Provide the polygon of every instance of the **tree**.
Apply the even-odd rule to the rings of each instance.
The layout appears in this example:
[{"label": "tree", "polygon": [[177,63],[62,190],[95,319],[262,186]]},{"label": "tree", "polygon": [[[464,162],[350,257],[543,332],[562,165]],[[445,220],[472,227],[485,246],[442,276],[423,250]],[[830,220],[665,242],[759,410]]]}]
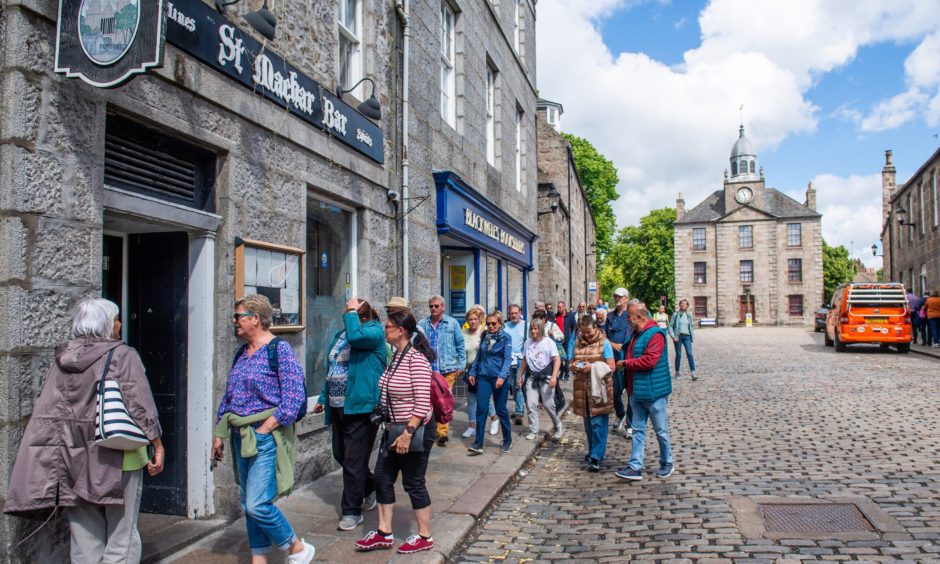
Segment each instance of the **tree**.
[{"label": "tree", "polygon": [[588,201],[596,222],[596,235],[598,264],[602,264],[604,259],[611,250],[616,229],[616,218],[610,203],[619,197],[616,188],[619,181],[616,168],[610,160],[605,157],[586,139],[565,133],[564,137],[571,143],[575,166],[587,194]]},{"label": "tree", "polygon": [[857,272],[855,262],[849,258],[849,251],[843,246],[831,247],[823,239],[823,271],[824,293],[824,304],[829,302],[836,287],[840,284],[850,282],[853,280]]},{"label": "tree", "polygon": [[674,304],[674,226],[676,219],[676,212],[674,208],[654,209],[640,220],[639,226],[629,226],[621,229],[606,259],[599,276],[602,295],[613,304],[612,292],[620,285],[629,289],[632,297],[639,299],[655,310],[662,295],[666,295],[670,304]]},{"label": "tree", "polygon": [[115,28],[120,34],[121,40],[123,45],[127,45],[136,29],[138,14],[138,7],[132,4],[126,4],[115,16]]}]

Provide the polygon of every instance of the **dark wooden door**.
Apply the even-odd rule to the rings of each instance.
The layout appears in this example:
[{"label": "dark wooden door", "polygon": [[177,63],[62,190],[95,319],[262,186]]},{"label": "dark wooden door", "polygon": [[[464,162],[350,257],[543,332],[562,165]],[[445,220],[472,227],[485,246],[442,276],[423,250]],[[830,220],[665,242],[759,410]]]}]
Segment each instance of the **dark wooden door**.
[{"label": "dark wooden door", "polygon": [[186,471],[186,431],[187,309],[187,286],[189,270],[188,251],[188,234],[179,232],[128,235],[127,331],[128,344],[138,350],[145,368],[158,411],[163,434],[162,439],[166,452],[165,470],[159,475],[152,478],[145,473],[141,511],[155,513],[185,515],[187,490]]}]

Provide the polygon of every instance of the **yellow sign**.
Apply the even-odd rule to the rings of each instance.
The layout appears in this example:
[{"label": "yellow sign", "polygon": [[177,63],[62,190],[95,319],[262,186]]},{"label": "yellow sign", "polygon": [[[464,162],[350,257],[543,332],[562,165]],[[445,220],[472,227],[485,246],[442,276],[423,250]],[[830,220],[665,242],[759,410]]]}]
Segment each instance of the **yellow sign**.
[{"label": "yellow sign", "polygon": [[466,265],[456,265],[454,266],[450,266],[450,290],[466,290]]}]

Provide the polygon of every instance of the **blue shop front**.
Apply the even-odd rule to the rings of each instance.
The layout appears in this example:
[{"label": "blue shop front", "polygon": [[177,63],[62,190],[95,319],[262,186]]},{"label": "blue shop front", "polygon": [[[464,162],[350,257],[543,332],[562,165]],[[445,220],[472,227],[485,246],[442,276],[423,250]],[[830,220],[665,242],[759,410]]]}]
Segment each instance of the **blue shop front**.
[{"label": "blue shop front", "polygon": [[505,314],[510,304],[519,304],[526,313],[528,275],[533,268],[533,245],[536,235],[505,211],[492,203],[451,171],[434,172],[437,192],[437,226],[441,249],[441,293],[447,302],[447,313],[462,321],[468,309],[475,304],[481,304],[487,312],[498,309]]}]

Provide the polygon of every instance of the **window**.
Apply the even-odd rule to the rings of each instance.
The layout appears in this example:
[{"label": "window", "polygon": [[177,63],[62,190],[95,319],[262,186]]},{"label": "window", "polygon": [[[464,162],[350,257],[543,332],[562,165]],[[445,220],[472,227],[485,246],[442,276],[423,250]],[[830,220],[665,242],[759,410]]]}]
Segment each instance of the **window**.
[{"label": "window", "polygon": [[925,217],[924,208],[924,188],[922,180],[918,187],[918,204],[919,202],[918,211],[919,215],[918,226],[919,231],[922,236],[924,233],[924,221]]},{"label": "window", "polygon": [[920,271],[920,295],[924,295],[928,293],[927,282],[927,269],[926,264],[922,264]]},{"label": "window", "polygon": [[706,250],[705,228],[692,228],[693,250],[695,251],[702,251]]},{"label": "window", "polygon": [[749,249],[753,248],[753,227],[748,225],[749,226],[739,226],[739,248],[744,249]]},{"label": "window", "polygon": [[933,212],[933,226],[938,226],[938,216],[940,216],[940,203],[938,203],[938,197],[936,175],[935,173],[931,178],[932,190]]},{"label": "window", "polygon": [[515,123],[515,160],[516,188],[517,192],[521,192],[523,188],[523,169],[522,164],[523,122],[523,112],[517,109]]},{"label": "window", "polygon": [[731,173],[732,177],[737,176],[738,174],[738,168],[737,161],[732,161],[731,166]]},{"label": "window", "polygon": [[740,260],[740,282],[748,283],[752,283],[754,281],[753,262],[752,260]]},{"label": "window", "polygon": [[[340,0],[338,20],[339,44],[339,63],[340,67],[339,74],[340,84],[343,89],[348,89],[362,78],[361,17],[361,6],[359,0]],[[362,85],[358,85],[352,92],[355,97],[363,100]]]},{"label": "window", "polygon": [[[906,222],[911,222],[913,217],[913,189],[908,191],[907,206],[906,210],[908,215]],[[913,242],[914,229],[909,227],[907,231],[908,233],[908,240]]]},{"label": "window", "polygon": [[787,245],[791,247],[801,247],[801,223],[791,223],[787,225]]},{"label": "window", "polygon": [[803,316],[803,295],[788,295],[788,312],[791,317],[799,317]]},{"label": "window", "polygon": [[486,141],[487,161],[491,166],[496,166],[496,140],[495,135],[496,131],[495,120],[495,113],[496,95],[495,93],[496,71],[487,65],[486,76]]},{"label": "window", "polygon": [[513,43],[516,53],[522,56],[521,47],[521,19],[522,14],[520,8],[522,0],[513,0]]},{"label": "window", "polygon": [[442,2],[441,7],[441,106],[441,117],[453,128],[456,124],[456,83],[455,60],[455,28],[456,14],[446,2]]},{"label": "window", "polygon": [[706,262],[694,262],[694,284],[707,284],[706,266]]},{"label": "window", "polygon": [[694,297],[694,316],[700,318],[707,317],[707,297],[697,296],[699,297]]},{"label": "window", "polygon": [[754,161],[750,161],[749,165],[749,169],[751,174],[755,174],[755,163]]},{"label": "window", "polygon": [[789,258],[788,261],[788,282],[802,282],[802,259],[798,258]]}]

